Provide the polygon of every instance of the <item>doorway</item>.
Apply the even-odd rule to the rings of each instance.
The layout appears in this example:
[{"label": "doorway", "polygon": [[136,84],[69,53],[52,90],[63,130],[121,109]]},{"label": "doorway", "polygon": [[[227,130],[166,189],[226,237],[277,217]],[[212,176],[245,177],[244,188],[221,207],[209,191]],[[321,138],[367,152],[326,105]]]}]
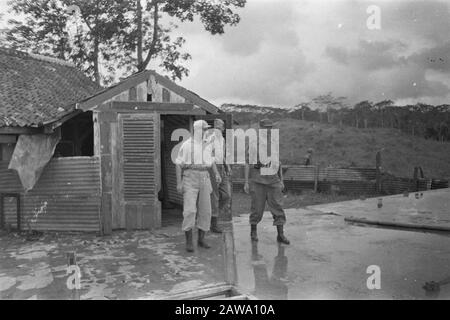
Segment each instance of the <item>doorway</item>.
[{"label": "doorway", "polygon": [[182,220],[183,196],[177,192],[176,167],[172,159],[172,152],[175,146],[181,142],[181,138],[177,141],[171,141],[172,133],[177,129],[183,129],[190,130],[193,121],[191,115],[161,115],[161,157],[162,161],[161,170],[161,190],[158,196],[162,205],[162,226],[165,227],[175,225],[181,225]]}]

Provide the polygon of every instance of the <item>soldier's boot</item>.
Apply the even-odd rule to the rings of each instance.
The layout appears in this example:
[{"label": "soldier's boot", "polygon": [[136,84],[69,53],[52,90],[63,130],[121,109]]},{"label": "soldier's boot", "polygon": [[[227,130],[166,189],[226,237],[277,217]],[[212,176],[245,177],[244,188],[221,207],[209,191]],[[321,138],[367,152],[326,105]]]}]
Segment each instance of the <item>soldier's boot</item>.
[{"label": "soldier's boot", "polygon": [[283,225],[278,225],[277,228],[278,235],[277,237],[277,241],[280,243],[288,245],[290,244],[290,242],[284,235]]},{"label": "soldier's boot", "polygon": [[203,248],[207,249],[211,248],[209,244],[206,243],[204,239],[205,237],[205,231],[199,229],[198,232],[198,246]]},{"label": "soldier's boot", "polygon": [[222,233],[222,231],[218,225],[217,217],[212,217],[211,220],[211,232],[216,233],[220,233],[218,234]]},{"label": "soldier's boot", "polygon": [[251,235],[251,240],[256,242],[258,241],[257,232],[257,225],[251,225],[251,230],[250,237]]},{"label": "soldier's boot", "polygon": [[194,252],[193,241],[193,233],[192,229],[190,230],[185,232],[186,240],[186,251],[189,252]]}]

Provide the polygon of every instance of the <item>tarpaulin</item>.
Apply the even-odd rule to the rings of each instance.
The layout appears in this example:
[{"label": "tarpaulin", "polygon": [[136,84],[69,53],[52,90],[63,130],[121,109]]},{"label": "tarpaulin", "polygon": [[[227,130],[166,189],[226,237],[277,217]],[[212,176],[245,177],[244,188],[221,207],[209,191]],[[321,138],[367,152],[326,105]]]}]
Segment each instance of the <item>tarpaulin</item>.
[{"label": "tarpaulin", "polygon": [[50,161],[54,153],[56,146],[60,139],[60,135],[59,131],[52,134],[20,135],[17,142],[8,168],[11,169],[16,170],[18,174],[23,187],[26,193],[34,187],[47,163]]}]

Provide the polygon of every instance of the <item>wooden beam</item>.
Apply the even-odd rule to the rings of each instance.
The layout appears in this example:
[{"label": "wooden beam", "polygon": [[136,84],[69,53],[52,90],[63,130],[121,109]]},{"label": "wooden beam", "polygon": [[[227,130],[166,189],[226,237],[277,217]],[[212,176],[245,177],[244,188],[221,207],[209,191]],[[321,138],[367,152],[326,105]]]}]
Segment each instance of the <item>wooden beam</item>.
[{"label": "wooden beam", "polygon": [[162,113],[167,112],[188,112],[199,111],[204,115],[205,111],[199,108],[195,108],[193,104],[185,103],[169,103],[147,102],[129,102],[115,101],[98,107],[97,110],[99,111],[126,112],[140,112],[144,111],[151,112],[158,112]]},{"label": "wooden beam", "polygon": [[17,139],[18,138],[14,135],[0,135],[0,143],[5,144],[16,143]]},{"label": "wooden beam", "polygon": [[161,297],[161,300],[197,300],[220,296],[229,294],[232,291],[233,287],[229,285],[217,285],[217,286],[205,288],[199,288],[199,289],[181,293],[176,294],[165,297]]},{"label": "wooden beam", "polygon": [[40,134],[44,133],[44,131],[43,127],[36,128],[32,127],[1,127],[0,130],[0,134],[11,135],[30,134]]},{"label": "wooden beam", "polygon": [[140,102],[111,102],[111,103],[103,105],[97,108],[96,111],[104,114],[121,113],[133,114],[138,113],[157,113],[163,115],[205,115],[206,111],[199,108],[195,108],[193,104],[175,103],[162,103]]}]

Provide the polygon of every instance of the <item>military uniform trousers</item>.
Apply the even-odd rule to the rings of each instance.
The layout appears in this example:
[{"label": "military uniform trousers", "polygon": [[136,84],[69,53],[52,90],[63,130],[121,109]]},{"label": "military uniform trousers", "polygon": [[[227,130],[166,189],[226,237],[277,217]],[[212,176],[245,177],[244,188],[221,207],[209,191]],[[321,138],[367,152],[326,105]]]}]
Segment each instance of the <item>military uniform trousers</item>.
[{"label": "military uniform trousers", "polygon": [[213,178],[212,183],[213,190],[211,194],[211,198],[212,216],[217,218],[220,216],[223,220],[231,219],[231,201],[232,193],[231,178],[229,174],[225,169],[223,165],[217,165],[217,168],[221,176],[222,181],[219,185]]},{"label": "military uniform trousers", "polygon": [[251,207],[250,220],[250,225],[257,225],[262,219],[266,204],[267,203],[269,209],[274,219],[273,226],[284,225],[286,222],[286,218],[285,213],[282,207],[282,201],[283,199],[281,183],[279,182],[271,184],[266,184],[254,182],[250,182]]}]

